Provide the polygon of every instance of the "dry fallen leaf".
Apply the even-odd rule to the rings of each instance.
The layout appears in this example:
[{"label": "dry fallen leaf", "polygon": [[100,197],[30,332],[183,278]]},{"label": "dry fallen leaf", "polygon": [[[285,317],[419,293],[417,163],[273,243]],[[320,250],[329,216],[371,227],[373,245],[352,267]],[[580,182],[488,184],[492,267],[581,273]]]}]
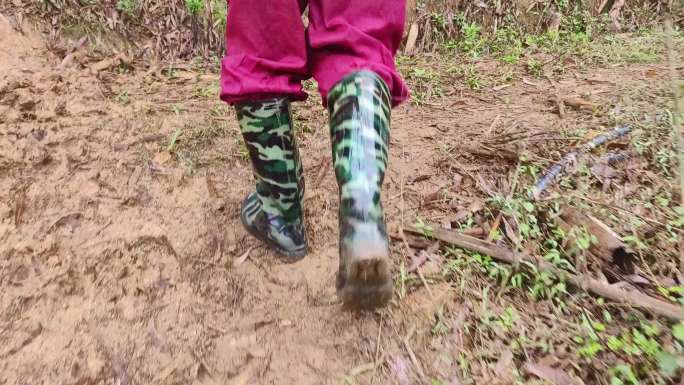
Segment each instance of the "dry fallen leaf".
[{"label": "dry fallen leaf", "polygon": [[505,350],[501,355],[494,368],[494,373],[498,379],[513,379],[512,377],[513,357],[513,353],[509,350]]},{"label": "dry fallen leaf", "polygon": [[171,153],[167,151],[161,151],[154,156],[153,161],[154,163],[158,165],[162,165],[170,161],[172,157]]},{"label": "dry fallen leaf", "polygon": [[409,384],[408,369],[408,363],[403,357],[399,356],[395,356],[390,365],[390,371],[392,375],[397,381],[400,385],[405,385]]},{"label": "dry fallen leaf", "polygon": [[616,175],[616,170],[612,167],[606,164],[597,164],[592,166],[590,170],[593,175],[598,179],[602,181],[608,178],[614,178]]},{"label": "dry fallen leaf", "polygon": [[527,372],[540,378],[552,384],[557,385],[576,385],[577,383],[575,380],[562,370],[552,368],[552,367],[537,363],[533,363],[527,362],[524,367]]},{"label": "dry fallen leaf", "polygon": [[578,110],[587,111],[592,112],[597,106],[597,105],[587,100],[581,98],[575,97],[568,97],[563,99],[564,104]]},{"label": "dry fallen leaf", "polygon": [[463,180],[463,176],[457,173],[455,173],[453,179],[453,183],[452,188],[454,192],[458,192],[461,188],[461,187]]},{"label": "dry fallen leaf", "polygon": [[240,257],[236,258],[234,262],[233,261],[233,266],[235,267],[239,266],[244,263],[249,256],[253,248],[250,247],[248,250],[243,253]]}]

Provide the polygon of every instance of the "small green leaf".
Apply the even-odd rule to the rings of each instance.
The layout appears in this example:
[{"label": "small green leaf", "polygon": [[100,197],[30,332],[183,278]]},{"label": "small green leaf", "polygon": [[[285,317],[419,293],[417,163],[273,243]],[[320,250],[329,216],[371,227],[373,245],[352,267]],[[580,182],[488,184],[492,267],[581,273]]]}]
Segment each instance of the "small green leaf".
[{"label": "small green leaf", "polygon": [[674,294],[684,294],[684,286],[674,286],[669,288],[669,291]]},{"label": "small green leaf", "polygon": [[674,337],[678,340],[682,342],[684,342],[684,322],[680,322],[672,328],[672,333]]},{"label": "small green leaf", "polygon": [[590,244],[589,239],[587,238],[579,238],[577,239],[577,243],[578,247],[582,250],[585,250],[589,248]]},{"label": "small green leaf", "polygon": [[605,325],[599,322],[597,322],[593,321],[592,324],[593,329],[599,332],[602,332],[606,330]]},{"label": "small green leaf", "polygon": [[594,341],[590,341],[588,344],[583,347],[578,352],[580,356],[588,358],[592,358],[598,353],[603,350],[603,348],[598,342]]},{"label": "small green leaf", "polygon": [[603,317],[605,321],[609,323],[612,322],[612,315],[606,310],[604,310],[603,313]]},{"label": "small green leaf", "polygon": [[658,364],[660,371],[664,376],[668,377],[672,377],[676,373],[679,368],[679,364],[676,356],[668,352],[660,351],[657,355]]},{"label": "small green leaf", "polygon": [[650,337],[657,336],[659,333],[659,329],[657,324],[653,323],[654,324],[642,323],[641,327],[646,335]]},{"label": "small green leaf", "polygon": [[620,339],[614,336],[610,336],[607,341],[607,346],[613,351],[618,351],[623,348],[624,344],[624,342]]},{"label": "small green leaf", "polygon": [[534,204],[533,204],[530,202],[523,202],[523,207],[526,211],[530,212],[530,213],[534,211]]}]

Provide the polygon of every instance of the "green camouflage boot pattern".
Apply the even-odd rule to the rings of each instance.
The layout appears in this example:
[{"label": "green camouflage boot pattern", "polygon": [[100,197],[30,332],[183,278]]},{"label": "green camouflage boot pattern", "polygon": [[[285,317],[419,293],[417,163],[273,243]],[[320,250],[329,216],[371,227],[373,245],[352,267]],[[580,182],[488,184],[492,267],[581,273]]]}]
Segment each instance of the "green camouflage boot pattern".
[{"label": "green camouflage boot pattern", "polygon": [[380,77],[372,72],[363,71],[350,74],[337,84],[328,95],[333,162],[339,187],[340,203],[339,215],[340,231],[340,241],[339,245],[340,263],[337,279],[338,296],[347,307],[368,309],[383,306],[391,299],[393,290],[387,233],[380,197],[381,189],[388,161],[388,152],[391,104],[388,87]]},{"label": "green camouflage boot pattern", "polygon": [[290,104],[287,99],[273,99],[264,101],[243,103],[235,105],[242,134],[251,159],[256,185],[256,192],[249,195],[244,201],[241,212],[241,220],[248,232],[274,249],[288,261],[293,262],[303,257],[307,251],[307,245],[303,220],[303,209],[304,183],[301,163],[292,126]]}]

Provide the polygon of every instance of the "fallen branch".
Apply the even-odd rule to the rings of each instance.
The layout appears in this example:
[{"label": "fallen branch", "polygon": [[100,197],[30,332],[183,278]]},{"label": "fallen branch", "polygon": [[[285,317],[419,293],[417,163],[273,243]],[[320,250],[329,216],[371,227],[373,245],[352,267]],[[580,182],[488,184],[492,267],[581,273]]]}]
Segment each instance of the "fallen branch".
[{"label": "fallen branch", "polygon": [[596,257],[601,259],[610,266],[616,266],[626,274],[634,274],[634,266],[635,254],[611,228],[607,225],[593,216],[583,213],[576,209],[571,207],[564,207],[559,218],[559,224],[567,234],[569,242],[574,242],[575,236],[572,232],[573,228],[583,228],[590,234],[596,237],[596,242],[592,242],[589,248],[589,252]]},{"label": "fallen branch", "polygon": [[432,238],[451,245],[490,256],[500,261],[515,265],[523,263],[531,264],[540,271],[547,272],[563,279],[574,286],[603,297],[638,308],[647,310],[654,314],[677,320],[684,320],[684,307],[663,301],[649,296],[640,292],[635,289],[628,291],[598,280],[584,274],[574,274],[558,268],[543,260],[539,261],[526,253],[517,253],[493,243],[478,239],[449,230],[436,227],[420,228],[409,226],[404,230],[412,233],[425,235],[427,231]]},{"label": "fallen branch", "polygon": [[634,128],[630,125],[624,125],[610,132],[597,136],[587,143],[564,156],[560,161],[549,169],[536,184],[531,193],[532,198],[536,200],[540,198],[541,194],[568,166],[575,161],[580,154],[591,151],[593,149],[607,142],[615,140],[624,136],[630,132]]}]

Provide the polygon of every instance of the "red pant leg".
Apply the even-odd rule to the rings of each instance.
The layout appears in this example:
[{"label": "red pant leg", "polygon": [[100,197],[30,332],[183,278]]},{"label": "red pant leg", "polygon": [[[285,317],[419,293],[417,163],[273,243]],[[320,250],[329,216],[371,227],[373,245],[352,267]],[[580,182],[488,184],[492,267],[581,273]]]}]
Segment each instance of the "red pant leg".
[{"label": "red pant leg", "polygon": [[318,84],[325,104],[328,91],[345,76],[353,71],[365,69],[373,71],[382,77],[388,85],[393,96],[392,102],[394,107],[409,97],[409,90],[395,68],[394,59],[403,35],[405,16],[405,0],[309,0],[310,22],[308,33],[310,52],[309,60],[312,73]]},{"label": "red pant leg", "polygon": [[221,82],[221,99],[230,103],[251,100],[263,99],[276,96],[288,96],[294,100],[304,100],[306,96],[302,89],[301,80],[309,77],[307,61],[307,46],[301,16],[299,0],[230,0],[226,33],[227,54],[222,60]]}]

